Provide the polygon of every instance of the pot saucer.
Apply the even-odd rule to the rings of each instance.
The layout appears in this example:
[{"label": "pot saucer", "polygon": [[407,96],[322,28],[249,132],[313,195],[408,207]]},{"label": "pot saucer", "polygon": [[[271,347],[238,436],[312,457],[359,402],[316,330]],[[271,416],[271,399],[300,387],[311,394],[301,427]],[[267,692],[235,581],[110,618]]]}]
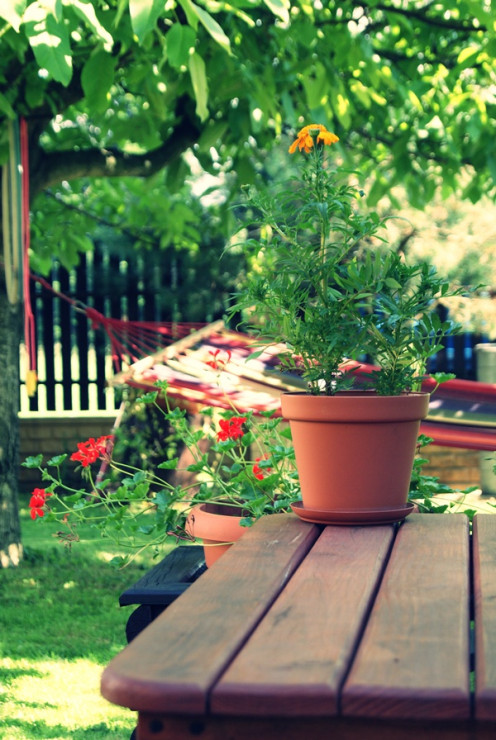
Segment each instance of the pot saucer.
[{"label": "pot saucer", "polygon": [[296,502],[290,505],[292,510],[300,519],[306,522],[329,525],[336,525],[340,526],[351,525],[376,525],[394,523],[402,520],[416,509],[414,503],[408,503],[399,507],[370,509],[348,510],[324,510],[304,508],[302,502]]}]

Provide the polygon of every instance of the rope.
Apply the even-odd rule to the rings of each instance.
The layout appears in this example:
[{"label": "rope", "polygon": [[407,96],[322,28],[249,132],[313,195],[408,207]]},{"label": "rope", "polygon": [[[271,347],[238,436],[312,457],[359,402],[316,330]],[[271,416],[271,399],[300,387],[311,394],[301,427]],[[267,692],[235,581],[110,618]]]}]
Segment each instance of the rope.
[{"label": "rope", "polygon": [[26,121],[23,117],[20,122],[20,157],[22,173],[22,284],[24,299],[24,327],[25,343],[28,360],[28,367],[26,373],[26,389],[29,397],[35,396],[37,383],[36,358],[35,318],[32,310],[30,288],[29,252],[30,244],[29,179],[29,153],[28,131]]},{"label": "rope", "polygon": [[18,121],[8,121],[9,159],[8,163],[2,167],[2,219],[4,250],[5,280],[7,295],[10,305],[16,305],[19,301],[22,288],[20,277],[23,244],[22,233],[22,196],[19,127]]},{"label": "rope", "polygon": [[158,322],[132,321],[107,317],[95,308],[88,306],[79,300],[70,297],[53,288],[47,280],[39,276],[30,273],[31,278],[54,295],[72,305],[75,310],[85,314],[91,322],[91,329],[103,328],[110,342],[112,360],[115,372],[120,372],[122,361],[125,357],[129,363],[135,362],[153,353],[165,345],[171,344],[179,339],[187,336],[193,331],[206,325],[204,322]]}]

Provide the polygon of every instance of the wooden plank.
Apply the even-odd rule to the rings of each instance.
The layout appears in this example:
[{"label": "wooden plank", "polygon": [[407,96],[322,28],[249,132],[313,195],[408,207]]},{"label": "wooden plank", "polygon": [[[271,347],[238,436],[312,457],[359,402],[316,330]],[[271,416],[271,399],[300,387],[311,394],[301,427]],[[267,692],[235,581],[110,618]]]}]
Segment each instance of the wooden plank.
[{"label": "wooden plank", "polygon": [[491,514],[477,514],[474,521],[473,544],[475,628],[475,655],[476,677],[475,702],[475,716],[479,719],[496,721],[496,516]]},{"label": "wooden plank", "polygon": [[136,710],[199,713],[206,711],[208,691],[270,606],[320,533],[318,526],[306,524],[293,515],[271,515],[261,519],[212,567],[109,664],[102,677],[101,692],[110,701]]},{"label": "wooden plank", "polygon": [[208,717],[171,717],[147,715],[140,715],[138,725],[138,740],[193,740],[197,738],[204,740],[494,740],[494,726],[480,727],[476,729],[468,722],[438,722],[394,721],[388,722],[322,717],[318,718],[312,717],[265,718],[224,716]]},{"label": "wooden plank", "polygon": [[380,718],[427,719],[464,719],[470,716],[469,661],[469,551],[468,520],[463,514],[453,515],[411,515],[400,528],[382,584],[353,666],[344,688],[342,706],[344,715]]},{"label": "wooden plank", "polygon": [[375,527],[327,527],[283,592],[213,691],[210,704],[212,713],[251,715],[304,716],[337,715],[339,687],[348,668],[355,645],[377,585],[394,536],[394,528],[390,526]]}]

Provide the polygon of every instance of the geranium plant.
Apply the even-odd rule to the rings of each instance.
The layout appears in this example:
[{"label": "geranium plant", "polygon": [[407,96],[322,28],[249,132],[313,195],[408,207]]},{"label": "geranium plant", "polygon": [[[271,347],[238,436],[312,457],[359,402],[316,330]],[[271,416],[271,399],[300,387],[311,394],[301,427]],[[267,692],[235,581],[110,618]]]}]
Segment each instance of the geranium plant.
[{"label": "geranium plant", "polygon": [[[273,412],[249,413],[241,414],[234,410],[220,410],[209,407],[201,410],[202,426],[198,428],[192,426],[185,410],[173,404],[169,396],[167,382],[156,382],[157,389],[142,396],[140,402],[153,405],[162,415],[184,447],[182,455],[164,460],[153,470],[142,469],[115,461],[112,456],[112,438],[107,436],[79,443],[70,460],[80,464],[82,485],[78,488],[66,482],[61,472],[68,455],[55,456],[43,465],[42,455],[26,458],[23,466],[39,469],[45,487],[33,490],[29,504],[32,518],[40,518],[58,525],[56,533],[60,540],[70,543],[79,540],[78,525],[84,523],[94,525],[104,537],[109,537],[120,547],[136,552],[151,546],[158,552],[165,541],[188,538],[184,528],[186,517],[193,506],[205,502],[237,506],[243,514],[242,525],[249,526],[262,515],[290,510],[290,504],[299,498],[299,487],[289,430]],[[102,461],[108,466],[108,475],[100,476]],[[189,459],[183,466],[181,460],[187,452]],[[188,479],[184,482],[177,482],[183,475]]]},{"label": "geranium plant", "polygon": [[356,385],[356,377],[342,361],[369,357],[381,367],[368,380],[380,394],[397,394],[420,387],[428,358],[440,350],[443,337],[457,328],[451,321],[442,321],[435,309],[438,301],[456,292],[427,264],[408,264],[402,255],[385,246],[384,223],[375,212],[366,213],[361,206],[363,191],[349,181],[357,178],[356,173],[341,171],[331,165],[326,152],[340,140],[319,123],[302,128],[288,152],[301,158],[301,175],[293,178],[278,192],[260,192],[254,188],[248,190],[248,202],[253,218],[250,228],[256,230],[256,238],[244,239],[242,245],[255,265],[242,291],[236,294],[232,314],[242,312],[251,331],[258,335],[261,345],[283,343],[287,351],[280,356],[288,368],[299,368],[307,382],[309,393],[329,395]]}]

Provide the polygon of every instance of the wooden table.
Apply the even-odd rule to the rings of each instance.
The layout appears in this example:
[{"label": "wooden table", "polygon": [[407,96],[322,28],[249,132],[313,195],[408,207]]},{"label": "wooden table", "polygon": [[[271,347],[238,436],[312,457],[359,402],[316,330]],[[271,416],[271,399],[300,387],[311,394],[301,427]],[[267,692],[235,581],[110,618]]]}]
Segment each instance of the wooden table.
[{"label": "wooden table", "polygon": [[472,536],[465,515],[411,515],[401,526],[325,527],[304,523],[291,514],[265,517],[109,664],[102,677],[102,694],[111,701],[138,711],[138,740],[179,740],[190,737],[205,740],[330,740],[385,740],[439,738],[464,740],[496,738],[496,515],[477,515]]}]

